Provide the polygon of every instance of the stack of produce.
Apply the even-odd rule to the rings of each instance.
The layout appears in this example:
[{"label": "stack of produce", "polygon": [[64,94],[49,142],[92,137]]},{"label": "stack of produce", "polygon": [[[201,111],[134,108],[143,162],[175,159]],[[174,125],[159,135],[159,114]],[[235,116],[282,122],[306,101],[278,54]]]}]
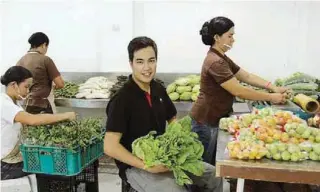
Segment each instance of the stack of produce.
[{"label": "stack of produce", "polygon": [[311,142],[315,142],[320,143],[320,129],[310,127],[306,124],[293,123],[289,123],[285,125],[285,130],[289,135],[294,137],[298,139],[302,139],[307,140]]},{"label": "stack of produce", "polygon": [[287,161],[302,161],[308,159],[316,161],[320,160],[320,143],[315,143],[305,142],[303,143],[297,144],[279,143],[267,144],[266,147],[268,150],[266,157],[271,159]]},{"label": "stack of produce", "polygon": [[188,76],[179,78],[172,83],[168,85],[166,90],[169,95],[170,99],[173,101],[179,101],[177,100],[184,101],[196,101],[200,91],[200,76],[198,75],[190,75]]},{"label": "stack of produce", "polygon": [[[244,159],[259,159],[265,156],[272,159],[290,161],[300,161],[308,159],[315,160],[320,160],[319,148],[320,144],[320,129],[309,127],[305,121],[297,117],[290,112],[269,108],[265,108],[261,110],[255,110],[250,114],[246,114],[239,116],[235,116],[228,118],[224,118],[220,120],[220,128],[228,131],[233,134],[235,140],[229,143],[228,146],[229,155],[231,158]],[[267,149],[267,153],[265,153],[265,149]]]},{"label": "stack of produce", "polygon": [[256,141],[252,142],[246,141],[233,141],[228,143],[227,148],[229,152],[229,154],[231,158],[244,159],[249,159],[251,160],[256,159],[260,159],[266,155],[268,151],[267,150],[265,147],[263,142]]},{"label": "stack of produce", "polygon": [[73,149],[78,146],[85,147],[90,144],[93,138],[97,138],[98,140],[102,140],[102,127],[100,119],[89,118],[79,121],[68,121],[50,125],[28,126],[23,130],[22,139],[22,144],[32,145],[45,146],[66,148]]},{"label": "stack of produce", "polygon": [[96,99],[105,99],[109,98],[110,94],[109,88],[110,89],[115,84],[111,81],[110,81],[105,77],[91,77],[93,78],[89,78],[85,83],[79,85],[79,91],[77,95],[76,94],[76,98]]},{"label": "stack of produce", "polygon": [[164,134],[157,136],[154,131],[143,137],[137,139],[132,143],[133,154],[142,159],[147,167],[151,167],[157,165],[164,165],[169,169],[173,171],[175,179],[177,184],[181,185],[188,184],[192,184],[192,180],[187,176],[186,171],[193,174],[197,176],[201,176],[204,172],[204,168],[203,163],[201,159],[204,149],[202,143],[197,139],[198,137],[196,133],[191,132],[191,119],[188,115],[182,119],[178,121],[172,123],[168,125]]},{"label": "stack of produce", "polygon": [[55,98],[75,98],[75,97],[79,90],[79,86],[77,84],[69,82],[66,81],[64,87],[60,89],[56,89],[54,90],[54,94]]},{"label": "stack of produce", "polygon": [[123,87],[123,86],[128,80],[128,76],[126,76],[120,75],[122,76],[117,76],[117,81],[112,87],[110,90],[111,94],[110,93],[110,98],[111,98],[116,94],[119,89]]},{"label": "stack of produce", "polygon": [[284,86],[289,88],[293,90],[295,95],[301,93],[309,96],[313,96],[317,95],[320,91],[320,88],[318,84],[317,85],[318,80],[316,78],[304,73],[298,72],[295,73],[286,78],[281,79],[277,79],[275,82],[276,85],[280,86]]}]

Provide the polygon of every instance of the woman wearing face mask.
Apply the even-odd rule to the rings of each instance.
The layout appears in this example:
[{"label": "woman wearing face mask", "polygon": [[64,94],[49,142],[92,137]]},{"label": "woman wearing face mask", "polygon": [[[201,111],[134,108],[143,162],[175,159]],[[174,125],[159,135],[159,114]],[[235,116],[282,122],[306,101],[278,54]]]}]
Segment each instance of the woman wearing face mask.
[{"label": "woman wearing face mask", "polygon": [[[197,100],[194,104],[191,111],[192,123],[192,130],[198,134],[200,140],[203,144],[205,149],[204,156],[204,161],[215,165],[216,150],[218,131],[218,124],[220,119],[229,115],[232,111],[233,100],[235,96],[245,99],[254,100],[269,101],[275,103],[282,103],[286,101],[286,95],[287,89],[282,87],[276,87],[269,82],[256,75],[247,72],[232,61],[225,53],[232,48],[234,41],[234,23],[229,19],[225,17],[216,17],[204,23],[200,32],[203,44],[210,46],[209,50],[204,60],[201,73],[200,93]],[[290,184],[246,180],[245,191],[262,191],[266,192],[301,191],[307,187],[306,185]],[[264,93],[242,86],[239,81],[244,82],[253,86],[267,89],[274,93]]]},{"label": "woman wearing face mask", "polygon": [[34,114],[43,113],[51,113],[55,112],[55,109],[53,93],[53,82],[54,84],[54,88],[58,89],[64,87],[64,81],[61,76],[56,66],[51,58],[45,55],[47,51],[49,44],[49,39],[47,35],[41,32],[37,32],[32,34],[28,41],[30,43],[31,47],[27,54],[25,55],[18,61],[17,66],[22,66],[28,69],[33,75],[33,82],[30,88],[30,93],[25,104],[26,104],[26,111]]},{"label": "woman wearing face mask", "polygon": [[[225,53],[232,48],[234,41],[234,23],[229,19],[225,17],[216,17],[207,22],[204,23],[200,32],[203,44],[210,46],[209,50],[203,62],[201,74],[200,93],[197,100],[194,104],[191,111],[192,123],[192,128],[198,135],[205,148],[204,159],[207,162],[215,165],[216,143],[217,143],[218,125],[220,118],[228,116],[232,111],[232,107],[235,96],[245,99],[253,100],[270,101],[274,103],[282,103],[286,101],[286,93],[287,89],[280,87],[276,87],[269,82],[251,73],[247,72],[232,61]],[[238,82],[241,81],[254,86],[267,89],[275,93],[263,93],[243,86]]]},{"label": "woman wearing face mask", "polygon": [[75,113],[71,112],[58,114],[38,114],[34,115],[24,111],[22,107],[17,102],[28,95],[29,88],[32,83],[32,75],[30,71],[20,66],[14,66],[9,68],[1,78],[1,84],[6,86],[6,92],[1,94],[1,168],[1,180],[20,178],[27,174],[22,171],[23,164],[19,149],[20,141],[19,136],[23,125],[44,125],[66,120],[75,120]]}]

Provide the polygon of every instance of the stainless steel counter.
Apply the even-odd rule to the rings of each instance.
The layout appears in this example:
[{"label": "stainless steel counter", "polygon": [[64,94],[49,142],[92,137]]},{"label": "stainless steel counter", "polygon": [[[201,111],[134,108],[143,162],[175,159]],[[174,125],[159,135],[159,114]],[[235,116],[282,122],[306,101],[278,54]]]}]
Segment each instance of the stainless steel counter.
[{"label": "stainless steel counter", "polygon": [[[108,99],[74,99],[60,98],[56,98],[55,101],[56,106],[60,107],[75,108],[84,108],[99,109],[106,108],[107,105],[109,101]],[[246,103],[234,103],[233,108],[235,113],[239,113],[250,112],[250,109]],[[192,102],[184,102],[180,101],[182,102],[174,102],[175,105],[177,109],[177,111],[190,111],[192,107]]]}]

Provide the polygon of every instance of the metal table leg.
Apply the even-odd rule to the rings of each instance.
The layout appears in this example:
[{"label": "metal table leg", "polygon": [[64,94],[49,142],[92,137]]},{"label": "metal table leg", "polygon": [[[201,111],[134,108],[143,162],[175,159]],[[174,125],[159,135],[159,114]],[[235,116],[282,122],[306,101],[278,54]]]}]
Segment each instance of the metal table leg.
[{"label": "metal table leg", "polygon": [[238,178],[237,181],[237,188],[236,192],[243,192],[244,190],[244,185],[245,179]]}]

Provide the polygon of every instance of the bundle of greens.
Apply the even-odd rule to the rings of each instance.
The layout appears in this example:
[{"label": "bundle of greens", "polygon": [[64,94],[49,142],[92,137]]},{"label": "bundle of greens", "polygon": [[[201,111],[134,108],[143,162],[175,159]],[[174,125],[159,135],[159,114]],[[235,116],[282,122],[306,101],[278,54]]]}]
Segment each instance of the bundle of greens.
[{"label": "bundle of greens", "polygon": [[92,143],[92,138],[97,138],[98,140],[102,140],[102,128],[100,119],[87,118],[80,121],[68,121],[50,125],[30,126],[26,126],[22,134],[22,142],[25,144],[32,145],[47,146],[56,147],[67,148],[71,150],[78,146],[82,147],[86,147],[87,145]]},{"label": "bundle of greens", "polygon": [[159,136],[155,136],[156,132],[154,130],[147,135],[137,139],[132,143],[133,154],[142,159],[147,167],[151,167],[157,165],[164,165],[169,169],[173,171],[176,181],[177,185],[192,184],[192,181],[185,172],[186,171],[193,174],[197,176],[201,176],[204,172],[204,168],[202,160],[202,155],[204,151],[202,143],[198,139],[198,134],[191,132],[191,118],[187,116],[183,118],[168,125],[164,134]]},{"label": "bundle of greens", "polygon": [[77,84],[69,82],[65,82],[65,86],[63,88],[59,89],[55,89],[54,92],[54,96],[57,98],[75,98],[75,96],[78,92],[79,90],[79,86]]}]

